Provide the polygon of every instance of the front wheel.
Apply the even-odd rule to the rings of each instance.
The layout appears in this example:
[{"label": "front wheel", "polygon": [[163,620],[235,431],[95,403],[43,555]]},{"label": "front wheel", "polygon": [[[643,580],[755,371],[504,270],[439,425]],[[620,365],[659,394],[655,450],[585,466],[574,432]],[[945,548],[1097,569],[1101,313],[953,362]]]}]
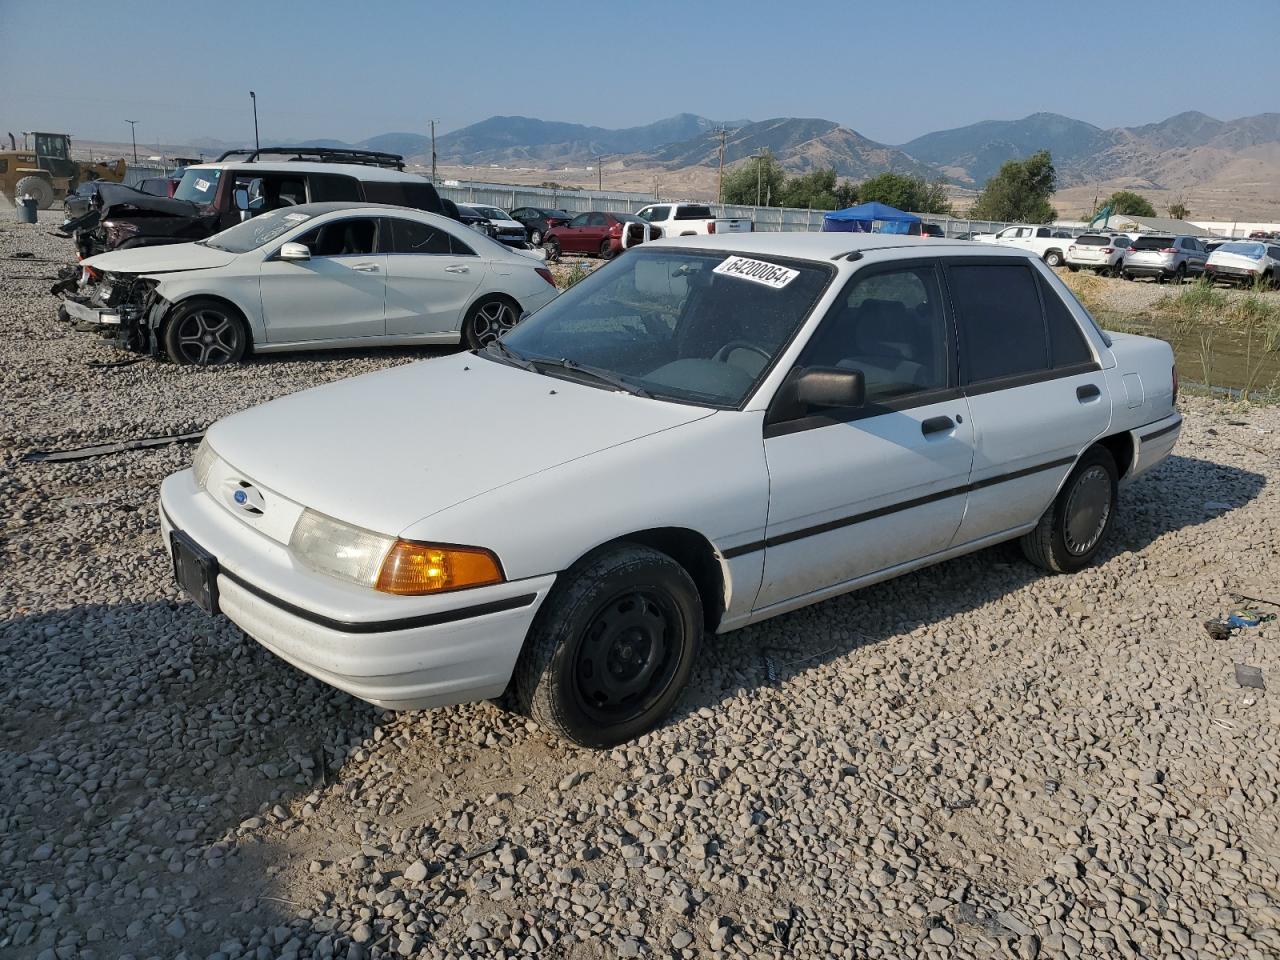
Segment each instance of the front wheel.
[{"label": "front wheel", "polygon": [[220,366],[238,362],[245,354],[248,344],[248,333],[243,319],[234,309],[219,301],[208,299],[196,299],[180,304],[165,329],[163,340],[167,355],[175,363],[203,366]]},{"label": "front wheel", "polygon": [[542,244],[543,236],[542,232],[535,228],[530,232],[529,241],[535,248]]},{"label": "front wheel", "polygon": [[511,302],[500,298],[488,298],[478,302],[468,311],[463,328],[463,337],[468,348],[475,350],[482,349],[514,326],[518,318],[517,309]]},{"label": "front wheel", "polygon": [[40,176],[28,176],[21,179],[16,183],[14,195],[17,200],[27,195],[36,200],[38,209],[44,210],[52,207],[55,197],[54,191],[51,184]]},{"label": "front wheel", "polygon": [[699,594],[687,571],[670,556],[640,545],[622,544],[586,556],[559,579],[534,621],[513,678],[515,700],[525,714],[563,738],[585,747],[606,748],[637,738],[660,724],[675,706],[693,668],[703,631],[703,612]]},{"label": "front wheel", "polygon": [[543,246],[545,253],[545,261],[553,263],[559,261],[561,256],[561,247],[559,241],[554,238],[549,238],[544,241]]},{"label": "front wheel", "polygon": [[1113,522],[1118,488],[1117,468],[1112,455],[1103,447],[1093,446],[1081,457],[1053,503],[1041,518],[1036,528],[1021,538],[1022,551],[1033,564],[1053,573],[1073,572],[1084,567],[1093,559]]}]

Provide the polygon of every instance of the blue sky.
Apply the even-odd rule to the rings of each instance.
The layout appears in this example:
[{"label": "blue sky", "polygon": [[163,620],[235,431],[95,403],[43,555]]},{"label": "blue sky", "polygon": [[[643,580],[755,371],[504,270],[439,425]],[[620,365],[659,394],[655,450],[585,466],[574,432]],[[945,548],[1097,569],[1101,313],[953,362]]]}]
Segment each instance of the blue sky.
[{"label": "blue sky", "polygon": [[[1273,0],[1265,0],[1253,28],[1231,16],[1209,17],[1205,3],[1080,0],[1051,4],[990,0],[919,2],[652,0],[644,3],[588,2],[297,2],[223,0],[218,3],[58,2],[58,16],[32,0],[0,0],[0,130],[63,129],[82,139],[127,141],[131,118],[142,142],[253,138],[249,89],[257,90],[263,142],[328,137],[353,141],[387,131],[423,131],[432,117],[445,132],[496,114],[514,114],[612,127],[637,125],[685,111],[719,119],[807,116],[836,120],[882,142],[898,143],[932,130],[1050,110],[1106,127],[1151,122],[1191,108],[1223,118],[1280,109],[1280,70]],[[1226,82],[1204,78],[1221,70]]]}]

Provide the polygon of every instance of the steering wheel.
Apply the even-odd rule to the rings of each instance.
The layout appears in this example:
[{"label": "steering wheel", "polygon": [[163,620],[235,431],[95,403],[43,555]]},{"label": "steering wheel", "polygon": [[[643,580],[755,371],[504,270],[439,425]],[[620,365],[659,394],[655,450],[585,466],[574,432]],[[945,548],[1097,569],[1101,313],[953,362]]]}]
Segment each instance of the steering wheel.
[{"label": "steering wheel", "polygon": [[772,356],[767,350],[755,344],[740,339],[730,341],[724,345],[713,355],[712,360],[728,364],[728,357],[736,350],[743,349],[754,353],[761,357],[767,366]]}]

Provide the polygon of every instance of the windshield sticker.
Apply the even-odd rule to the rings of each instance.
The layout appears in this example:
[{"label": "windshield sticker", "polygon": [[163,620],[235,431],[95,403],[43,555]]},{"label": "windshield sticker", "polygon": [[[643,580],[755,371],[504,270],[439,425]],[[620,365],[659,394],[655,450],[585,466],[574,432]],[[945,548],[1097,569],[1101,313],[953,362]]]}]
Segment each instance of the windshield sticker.
[{"label": "windshield sticker", "polygon": [[310,214],[304,213],[289,213],[284,216],[284,220],[292,222],[297,222],[304,221],[310,218]]},{"label": "windshield sticker", "polygon": [[197,190],[203,192],[209,190],[210,184],[207,180],[201,179],[197,179],[195,182],[195,186]]},{"label": "windshield sticker", "polygon": [[733,255],[714,268],[713,273],[744,279],[776,289],[782,289],[799,276],[799,271],[787,268],[771,263]]}]

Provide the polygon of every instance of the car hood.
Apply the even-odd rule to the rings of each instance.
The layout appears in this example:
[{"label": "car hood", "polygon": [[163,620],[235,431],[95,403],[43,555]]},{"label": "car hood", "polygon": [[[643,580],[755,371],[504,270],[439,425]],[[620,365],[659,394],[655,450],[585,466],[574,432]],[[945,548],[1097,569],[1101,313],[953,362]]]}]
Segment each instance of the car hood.
[{"label": "car hood", "polygon": [[209,269],[228,265],[236,258],[236,254],[195,243],[166,244],[112,251],[84,260],[84,264],[102,272],[141,274],[154,274],[181,271]]},{"label": "car hood", "polygon": [[105,219],[115,216],[127,216],[132,212],[144,211],[150,213],[172,216],[194,218],[200,216],[202,212],[201,206],[193,202],[169,197],[158,197],[122,184],[103,183],[99,186],[98,199]]},{"label": "car hood", "polygon": [[287,396],[221,420],[208,430],[208,441],[217,454],[247,478],[306,507],[377,532],[395,536],[420,519],[523,478],[615,446],[701,419],[715,412],[704,408],[647,399],[540,375],[464,352],[356,377]]}]

